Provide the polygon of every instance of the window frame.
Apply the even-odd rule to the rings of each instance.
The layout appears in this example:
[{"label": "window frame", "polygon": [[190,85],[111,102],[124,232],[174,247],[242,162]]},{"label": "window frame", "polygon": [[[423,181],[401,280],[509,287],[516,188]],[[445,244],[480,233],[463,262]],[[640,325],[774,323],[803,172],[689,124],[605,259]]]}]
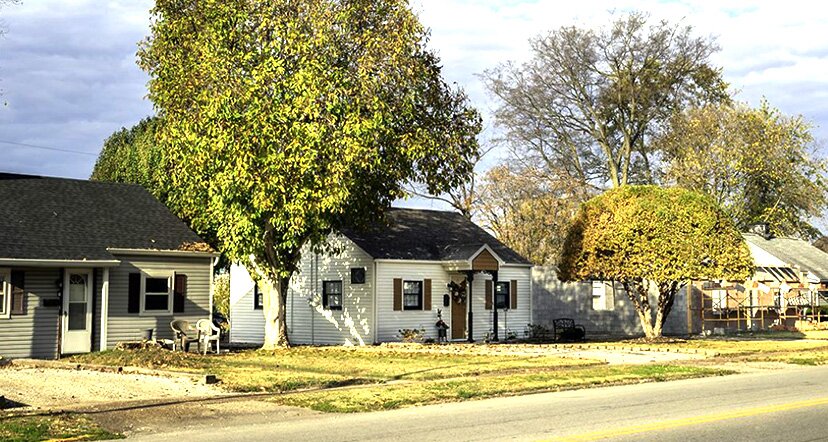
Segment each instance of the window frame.
[{"label": "window frame", "polygon": [[[615,291],[614,282],[605,280],[591,280],[592,310],[595,311],[615,311]],[[600,294],[596,296],[596,289],[600,289]],[[598,306],[596,306],[596,301],[598,302]]]},{"label": "window frame", "polygon": [[[342,280],[323,280],[322,283],[323,308],[327,310],[336,310],[340,311],[343,310],[344,298],[344,285]],[[328,284],[339,284],[339,293],[328,293]],[[339,305],[332,306],[330,302],[331,296],[339,296]]]},{"label": "window frame", "polygon": [[[358,285],[362,285],[367,283],[367,269],[364,267],[351,267],[350,270],[350,284]],[[355,282],[354,274],[355,276],[355,271],[361,271],[362,273],[362,281],[360,282]]]},{"label": "window frame", "polygon": [[253,310],[263,310],[263,297],[261,291],[260,291],[257,283],[254,283],[253,294]]},{"label": "window frame", "polygon": [[[146,316],[173,315],[174,301],[174,278],[175,272],[171,271],[166,271],[146,270],[141,272],[141,284],[140,303],[139,316]],[[146,309],[146,297],[149,296],[156,296],[167,295],[167,309]],[[166,293],[156,292],[147,292],[147,279],[167,279],[168,283],[168,289]]]},{"label": "window frame", "polygon": [[[511,283],[508,281],[497,281],[494,285],[493,292],[494,290],[494,308],[501,310],[509,309],[511,305]],[[502,294],[498,294],[498,287],[505,287],[505,299],[503,303],[499,303],[499,296],[503,296]]]},{"label": "window frame", "polygon": [[0,292],[2,293],[3,299],[0,303],[0,319],[9,319],[11,316],[11,298],[12,294],[11,275],[11,268],[0,268],[0,275],[3,275],[3,281],[1,286],[0,284]]},{"label": "window frame", "polygon": [[[423,280],[402,280],[402,311],[420,311],[424,310],[424,284]],[[417,294],[406,294],[406,285],[407,283],[417,284],[419,289]],[[406,295],[411,296],[417,296],[418,302],[417,306],[406,306]]]}]

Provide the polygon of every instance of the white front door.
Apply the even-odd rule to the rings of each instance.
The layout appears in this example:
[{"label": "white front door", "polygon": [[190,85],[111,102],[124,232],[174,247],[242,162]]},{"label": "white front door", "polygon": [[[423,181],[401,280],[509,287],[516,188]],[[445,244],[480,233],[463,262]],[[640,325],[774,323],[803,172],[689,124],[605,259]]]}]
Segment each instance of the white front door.
[{"label": "white front door", "polygon": [[92,321],[91,302],[93,290],[92,285],[92,270],[66,270],[64,277],[62,333],[62,353],[67,354],[91,352],[91,331]]}]

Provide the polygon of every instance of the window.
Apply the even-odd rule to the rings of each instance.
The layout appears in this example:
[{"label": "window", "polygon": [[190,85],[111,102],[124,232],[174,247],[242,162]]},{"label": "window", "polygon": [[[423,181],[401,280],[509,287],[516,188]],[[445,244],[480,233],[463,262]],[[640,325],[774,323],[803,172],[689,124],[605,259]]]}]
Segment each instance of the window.
[{"label": "window", "polygon": [[173,307],[173,289],[172,274],[166,273],[154,273],[150,274],[142,274],[142,312],[154,314],[163,313],[172,313]]},{"label": "window", "polygon": [[11,296],[11,273],[9,268],[0,269],[0,316],[5,317],[9,317],[9,313],[10,309],[9,305]]},{"label": "window", "polygon": [[366,270],[363,266],[358,268],[350,268],[351,274],[351,284],[364,284],[366,280]]},{"label": "window", "polygon": [[263,298],[262,294],[259,289],[258,284],[254,284],[254,310],[262,310],[263,308]]},{"label": "window", "polygon": [[497,282],[495,286],[495,309],[508,309],[510,306],[510,284],[507,280],[507,282]]},{"label": "window", "polygon": [[423,310],[423,290],[422,281],[403,281],[403,310]]},{"label": "window", "polygon": [[612,284],[604,281],[592,281],[592,304],[593,310],[602,311],[614,310],[614,297]]},{"label": "window", "polygon": [[331,310],[342,310],[342,281],[323,281],[323,306]]}]

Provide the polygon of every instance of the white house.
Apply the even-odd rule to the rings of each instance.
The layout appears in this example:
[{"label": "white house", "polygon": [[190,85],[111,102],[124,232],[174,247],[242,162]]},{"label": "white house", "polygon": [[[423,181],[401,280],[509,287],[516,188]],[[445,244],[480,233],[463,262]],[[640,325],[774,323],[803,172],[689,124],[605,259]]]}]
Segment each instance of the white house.
[{"label": "white house", "polygon": [[[303,253],[299,271],[291,280],[287,302],[287,326],[292,343],[330,345],[345,344],[360,345],[400,340],[400,329],[424,329],[426,337],[437,338],[438,312],[448,327],[449,340],[503,339],[513,334],[521,337],[532,316],[531,264],[481,228],[457,213],[431,210],[390,209],[388,223],[361,231],[345,230],[331,235],[330,240],[338,251],[332,254],[315,254],[307,248]],[[264,320],[259,293],[245,268],[235,264],[231,269],[230,319],[231,325],[230,340],[237,343],[262,343],[264,333]]]}]

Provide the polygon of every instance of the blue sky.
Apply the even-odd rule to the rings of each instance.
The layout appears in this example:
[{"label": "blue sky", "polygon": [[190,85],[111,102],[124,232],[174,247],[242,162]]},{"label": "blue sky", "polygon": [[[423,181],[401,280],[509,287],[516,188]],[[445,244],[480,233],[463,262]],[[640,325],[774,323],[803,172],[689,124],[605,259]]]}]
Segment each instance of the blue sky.
[{"label": "blue sky", "polygon": [[[693,25],[698,35],[715,37],[722,50],[712,58],[744,101],[757,105],[763,96],[787,114],[801,114],[818,126],[814,132],[819,139],[828,139],[828,39],[824,38],[828,23],[828,8],[811,8],[812,3],[768,1],[695,2],[685,1],[596,1],[412,0],[424,24],[432,30],[431,46],[441,54],[446,78],[464,87],[484,116],[488,134],[492,133],[490,114],[493,105],[476,74],[507,60],[524,60],[528,55],[527,39],[563,25],[599,26],[610,21],[610,9],[622,11],[634,8],[651,14],[653,18]],[[146,77],[135,65],[136,45],[147,33],[151,0],[23,0],[21,4],[3,9],[0,16],[8,35],[0,39],[0,85],[6,105],[0,108],[0,140],[85,152],[81,154],[43,150],[0,143],[1,171],[88,178],[104,139],[115,130],[132,125],[152,112],[152,105],[144,98]],[[488,161],[495,162],[504,153],[495,153]]]}]

